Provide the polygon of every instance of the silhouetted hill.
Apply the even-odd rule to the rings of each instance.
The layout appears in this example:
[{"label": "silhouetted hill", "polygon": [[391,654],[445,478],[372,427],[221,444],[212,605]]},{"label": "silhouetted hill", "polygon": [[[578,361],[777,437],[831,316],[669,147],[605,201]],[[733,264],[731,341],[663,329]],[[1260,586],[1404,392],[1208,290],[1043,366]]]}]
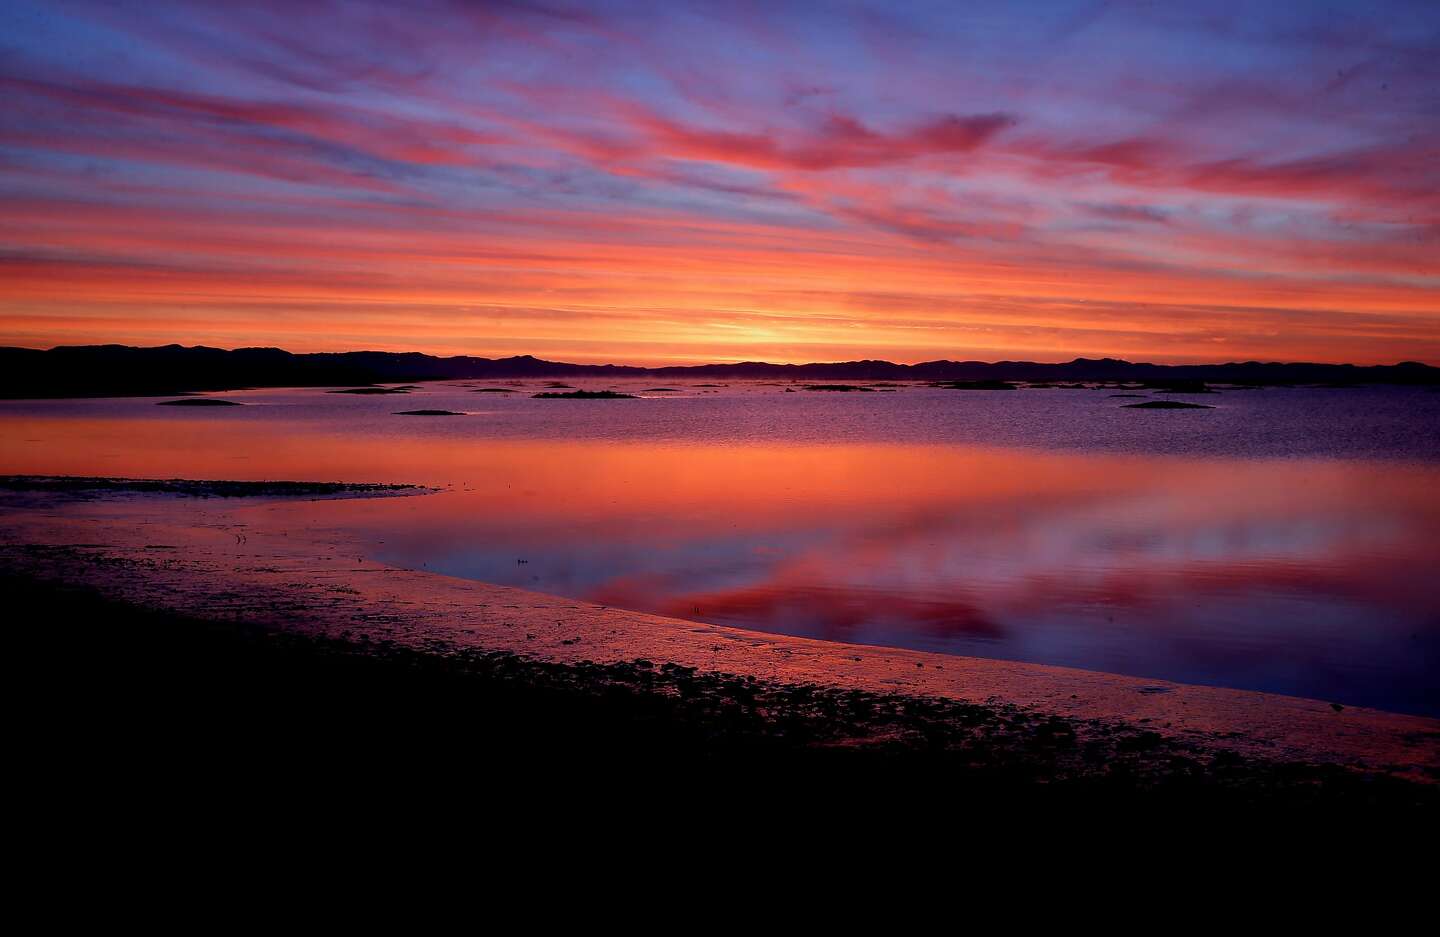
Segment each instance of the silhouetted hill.
[{"label": "silhouetted hill", "polygon": [[756,362],[651,368],[550,362],[527,355],[500,359],[462,356],[444,358],[417,353],[373,352],[295,354],[276,348],[221,349],[173,345],[151,348],[104,345],[100,346],[63,346],[47,350],[0,347],[0,397],[11,398],[154,395],[259,387],[356,385],[441,380],[560,378],[747,379],[818,382],[854,380],[993,381],[1070,381],[1207,382],[1266,385],[1289,384],[1440,384],[1440,370],[1414,361],[1382,366],[1250,362],[1201,365],[1166,365],[1080,358],[1064,363],[952,361],[941,360],[909,365],[876,360],[794,365]]}]

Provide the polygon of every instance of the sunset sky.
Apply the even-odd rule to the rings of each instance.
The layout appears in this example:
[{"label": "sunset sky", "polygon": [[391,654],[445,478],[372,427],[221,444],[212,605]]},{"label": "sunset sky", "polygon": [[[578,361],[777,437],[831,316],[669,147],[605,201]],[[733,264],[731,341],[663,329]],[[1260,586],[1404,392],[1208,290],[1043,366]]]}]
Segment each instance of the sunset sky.
[{"label": "sunset sky", "polygon": [[367,348],[648,364],[755,359],[783,361],[1117,357],[1155,361],[1296,360],[1440,363],[1440,3],[1422,2],[746,2],[397,2],[93,3],[0,1],[0,344],[38,347],[81,343],[275,345],[299,351]]}]

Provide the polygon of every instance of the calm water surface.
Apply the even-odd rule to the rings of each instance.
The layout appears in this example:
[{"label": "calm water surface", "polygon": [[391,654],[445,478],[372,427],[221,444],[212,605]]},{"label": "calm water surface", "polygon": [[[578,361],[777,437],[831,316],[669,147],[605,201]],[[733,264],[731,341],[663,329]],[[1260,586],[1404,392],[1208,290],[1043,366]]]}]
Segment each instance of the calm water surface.
[{"label": "calm water surface", "polygon": [[[1104,390],[947,391],[920,387],[831,395],[749,383],[648,393],[654,383],[609,383],[644,399],[612,401],[532,401],[536,381],[508,394],[474,393],[475,387],[433,384],[407,396],[353,397],[306,389],[233,393],[246,407],[185,411],[135,399],[0,402],[0,472],[419,482],[447,487],[434,497],[276,504],[268,509],[291,523],[356,530],[383,561],[647,611],[762,630],[1273,691],[1416,712],[1440,713],[1440,392],[1396,389],[1273,389],[1179,398],[1212,404],[1213,411],[1136,411]],[[402,417],[393,411],[422,408],[465,410],[454,418]]]}]

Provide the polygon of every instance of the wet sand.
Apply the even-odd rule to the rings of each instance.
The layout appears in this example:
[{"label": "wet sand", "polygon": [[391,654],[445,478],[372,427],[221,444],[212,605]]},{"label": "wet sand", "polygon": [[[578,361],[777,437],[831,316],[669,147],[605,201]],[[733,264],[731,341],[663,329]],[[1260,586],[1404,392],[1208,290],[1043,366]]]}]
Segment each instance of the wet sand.
[{"label": "wet sand", "polygon": [[[262,497],[226,501],[108,491],[79,496],[32,491],[1,494],[0,572],[36,648],[32,657],[72,676],[71,699],[89,701],[101,687],[111,705],[134,702],[115,681],[200,713],[230,746],[248,737],[252,759],[291,749],[339,763],[418,745],[444,763],[481,749],[504,761],[642,767],[683,762],[804,766],[1019,794],[1222,801],[1436,804],[1440,766],[1440,721],[1276,695],[1177,684],[1059,668],[800,639],[658,617],[375,563],[347,536],[279,526]],[[138,709],[128,724],[165,725],[166,705]],[[337,744],[323,758],[301,741],[322,736]],[[265,687],[262,706],[236,687]],[[326,732],[298,731],[319,719]]]}]

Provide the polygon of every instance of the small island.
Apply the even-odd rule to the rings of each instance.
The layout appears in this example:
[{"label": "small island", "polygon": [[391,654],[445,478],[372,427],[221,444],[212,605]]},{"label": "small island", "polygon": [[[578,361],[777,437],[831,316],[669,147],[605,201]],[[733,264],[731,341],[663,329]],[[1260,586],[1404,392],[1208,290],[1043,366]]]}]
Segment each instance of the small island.
[{"label": "small island", "polygon": [[226,399],[210,397],[186,397],[172,400],[160,401],[156,405],[169,406],[196,407],[209,407],[242,406],[239,402]]},{"label": "small island", "polygon": [[957,380],[955,381],[935,382],[932,386],[945,389],[966,390],[1016,390],[1019,386],[1010,382],[995,380]]},{"label": "small island", "polygon": [[424,416],[455,416],[466,415],[460,412],[441,409],[416,409],[418,410],[397,411],[395,415]]},{"label": "small island", "polygon": [[328,391],[328,393],[335,394],[360,395],[380,395],[405,394],[409,392],[406,388],[390,388],[378,387],[363,387],[340,389]]},{"label": "small island", "polygon": [[1214,409],[1214,406],[1171,400],[1153,400],[1140,403],[1123,405],[1124,408],[1151,409]]},{"label": "small island", "polygon": [[635,395],[619,393],[614,391],[593,391],[577,390],[569,392],[544,392],[531,395],[537,399],[637,399]]}]

